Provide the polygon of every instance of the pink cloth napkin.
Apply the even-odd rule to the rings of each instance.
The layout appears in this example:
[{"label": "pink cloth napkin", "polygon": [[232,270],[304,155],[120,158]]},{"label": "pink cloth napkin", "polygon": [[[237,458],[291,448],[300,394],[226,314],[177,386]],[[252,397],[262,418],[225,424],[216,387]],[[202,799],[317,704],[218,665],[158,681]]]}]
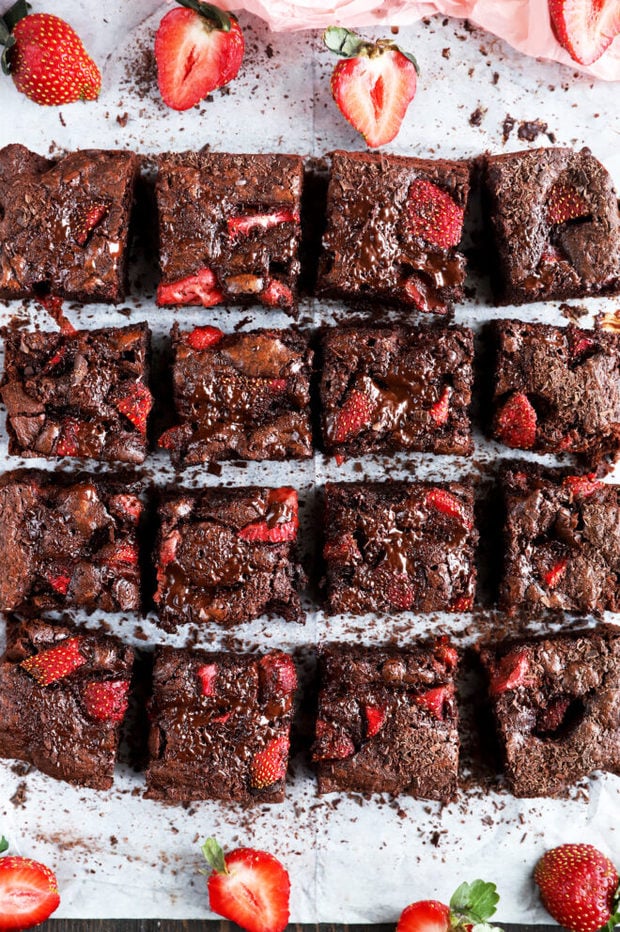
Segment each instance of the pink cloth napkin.
[{"label": "pink cloth napkin", "polygon": [[237,9],[242,8],[263,18],[274,31],[289,31],[310,28],[323,28],[332,24],[356,27],[375,25],[409,25],[423,17],[437,13],[468,19],[504,40],[527,55],[554,60],[604,80],[620,80],[620,36],[616,39],[600,59],[591,66],[585,67],[575,62],[556,40],[551,28],[548,11],[548,0],[434,0],[427,2],[411,0],[334,0],[330,3],[325,0],[303,0],[297,3],[281,0],[238,0],[228,5]]}]

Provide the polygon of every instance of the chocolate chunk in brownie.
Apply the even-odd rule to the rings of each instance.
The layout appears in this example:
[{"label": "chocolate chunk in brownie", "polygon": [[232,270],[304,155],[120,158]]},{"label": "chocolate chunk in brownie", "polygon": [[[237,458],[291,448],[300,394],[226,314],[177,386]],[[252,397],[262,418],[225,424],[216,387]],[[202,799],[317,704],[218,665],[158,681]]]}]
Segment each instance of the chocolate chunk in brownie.
[{"label": "chocolate chunk in brownie", "polygon": [[295,666],[290,655],[276,650],[265,654],[213,653],[158,647],[155,656],[153,697],[151,710],[150,763],[147,772],[147,796],[176,803],[204,799],[217,799],[245,803],[283,802],[289,751],[289,737],[297,679]]},{"label": "chocolate chunk in brownie", "polygon": [[119,302],[124,299],[130,216],[139,161],[135,154],[125,151],[82,150],[53,160],[42,157],[14,143],[0,150],[0,298],[25,298],[51,295],[84,302],[93,301]]},{"label": "chocolate chunk in brownie", "polygon": [[115,638],[33,619],[8,626],[8,648],[0,663],[0,756],[25,761],[44,773],[71,783],[106,790],[112,786],[121,725],[126,709],[134,656],[133,650]]},{"label": "chocolate chunk in brownie", "polygon": [[142,464],[147,452],[147,419],[153,401],[147,385],[150,348],[150,332],[145,322],[127,327],[76,331],[72,333],[11,330],[5,342],[5,371],[0,391],[7,410],[7,427],[9,434],[9,453],[25,457],[83,457]]},{"label": "chocolate chunk in brownie", "polygon": [[416,797],[447,802],[455,796],[457,788],[459,749],[458,722],[454,680],[457,652],[444,637],[432,643],[415,642],[404,648],[337,644],[325,647],[320,656],[320,687],[315,740],[311,755],[317,766],[319,792],[370,792],[407,793]]}]

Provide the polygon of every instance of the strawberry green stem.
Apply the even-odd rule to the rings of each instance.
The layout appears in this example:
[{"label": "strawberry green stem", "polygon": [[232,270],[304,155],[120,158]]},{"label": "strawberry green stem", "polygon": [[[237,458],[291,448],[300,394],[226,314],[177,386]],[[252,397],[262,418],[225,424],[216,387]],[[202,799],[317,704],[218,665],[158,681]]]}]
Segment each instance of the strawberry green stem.
[{"label": "strawberry green stem", "polygon": [[215,5],[198,0],[176,0],[179,4],[194,11],[199,15],[208,23],[211,28],[225,32],[229,32],[232,25],[231,16]]},{"label": "strawberry green stem", "polygon": [[201,848],[203,854],[208,863],[213,870],[218,873],[228,873],[225,862],[224,853],[221,847],[215,839],[210,836],[205,842]]},{"label": "strawberry green stem", "polygon": [[4,836],[0,836],[0,854],[1,854],[8,850],[9,846],[9,844],[7,840]]},{"label": "strawberry green stem", "polygon": [[402,49],[389,39],[380,39],[373,43],[363,39],[355,33],[343,27],[331,26],[325,30],[323,37],[324,43],[329,50],[344,58],[356,58],[361,56],[371,58],[375,58],[390,50],[398,51],[413,64],[419,75],[419,68],[415,57]]}]

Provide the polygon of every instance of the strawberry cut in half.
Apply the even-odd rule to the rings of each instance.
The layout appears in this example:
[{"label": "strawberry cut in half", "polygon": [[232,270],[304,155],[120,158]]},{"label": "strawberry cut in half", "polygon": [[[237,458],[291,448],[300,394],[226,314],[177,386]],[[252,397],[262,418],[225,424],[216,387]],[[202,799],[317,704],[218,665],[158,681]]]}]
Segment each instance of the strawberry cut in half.
[{"label": "strawberry cut in half", "polygon": [[398,133],[409,105],[415,96],[418,70],[415,59],[389,40],[381,39],[374,43],[369,42],[344,28],[333,26],[324,32],[324,42],[328,49],[345,59],[335,65],[331,80],[331,90],[335,101],[343,115],[364,138],[369,147],[378,147],[391,142]]},{"label": "strawberry cut in half", "polygon": [[366,427],[370,425],[373,409],[370,398],[365,393],[353,388],[346,396],[339,411],[336,413],[332,429],[332,438],[334,443],[339,444],[357,435]]},{"label": "strawberry cut in half", "polygon": [[136,428],[141,434],[146,435],[147,429],[147,420],[153,404],[153,398],[150,391],[144,383],[140,382],[130,383],[122,397],[116,401],[116,406],[119,412],[125,416]]},{"label": "strawberry cut in half", "polygon": [[300,216],[298,212],[284,209],[270,213],[262,214],[254,214],[232,217],[227,220],[227,228],[229,236],[232,240],[248,236],[254,231],[264,231],[285,223],[300,223]]},{"label": "strawberry cut in half", "polygon": [[285,736],[280,736],[270,741],[264,749],[256,753],[252,759],[250,766],[250,784],[253,789],[260,790],[279,782],[286,777],[289,749],[289,739]]},{"label": "strawberry cut in half", "polygon": [[496,414],[495,423],[495,435],[505,444],[513,448],[530,449],[535,445],[537,432],[537,416],[536,411],[526,394],[521,392],[514,392],[506,401]]},{"label": "strawberry cut in half", "polygon": [[475,879],[472,883],[462,883],[451,897],[449,906],[437,900],[425,900],[412,903],[403,910],[396,927],[396,932],[470,932],[474,926],[477,932],[500,932],[497,928],[490,925],[487,920],[495,914],[499,897],[494,884]]},{"label": "strawberry cut in half", "polygon": [[179,111],[187,110],[198,103],[214,90],[224,86],[235,78],[242,63],[245,46],[243,34],[235,17],[214,5],[196,0],[177,0],[185,8],[175,7],[164,16],[157,31],[155,41],[155,54],[160,93],[167,106]]},{"label": "strawberry cut in half", "polygon": [[464,214],[464,208],[459,206],[449,194],[428,180],[419,178],[413,181],[409,189],[407,205],[407,221],[409,230],[413,235],[441,248],[447,249],[458,245],[461,239]]},{"label": "strawberry cut in half", "polygon": [[21,667],[34,677],[41,686],[47,686],[69,675],[86,663],[87,661],[80,651],[80,639],[76,637],[70,637],[53,647],[35,654],[21,662]]},{"label": "strawberry cut in half", "polygon": [[129,682],[125,680],[118,680],[114,681],[103,681],[87,683],[82,692],[82,701],[89,716],[98,721],[106,721],[118,723],[122,721],[128,707],[128,701],[127,696],[129,688]]},{"label": "strawberry cut in half", "polygon": [[558,41],[574,60],[583,65],[591,65],[601,57],[614,40],[620,33],[620,4],[615,0],[549,0],[549,12],[553,31]]},{"label": "strawberry cut in half", "polygon": [[207,882],[210,907],[214,912],[230,920],[249,932],[283,932],[289,920],[290,882],[288,873],[280,861],[267,852],[249,848],[240,848],[225,854],[214,838],[208,838],[201,849],[205,858],[212,869]]},{"label": "strawberry cut in half", "polygon": [[[38,925],[46,920],[60,905],[57,880],[50,868],[32,859],[16,856],[0,857],[0,931],[9,930],[20,932]],[[0,853],[9,847],[5,840],[0,839]]]},{"label": "strawberry cut in half", "polygon": [[209,349],[217,345],[221,340],[224,335],[222,331],[215,327],[211,326],[199,326],[185,335],[185,342],[193,349],[199,351]]},{"label": "strawberry cut in half", "polygon": [[297,492],[288,486],[269,490],[267,501],[267,510],[265,519],[250,523],[237,532],[237,536],[244,541],[253,542],[279,543],[292,541],[296,539],[299,525]]},{"label": "strawberry cut in half", "polygon": [[170,283],[160,283],[157,288],[156,303],[160,306],[179,306],[198,305],[209,307],[222,303],[224,296],[218,286],[216,276],[210,268],[203,268],[194,274]]},{"label": "strawberry cut in half", "polygon": [[583,196],[575,187],[565,182],[559,181],[552,186],[547,197],[546,210],[547,222],[553,225],[560,224],[587,216],[591,211]]}]

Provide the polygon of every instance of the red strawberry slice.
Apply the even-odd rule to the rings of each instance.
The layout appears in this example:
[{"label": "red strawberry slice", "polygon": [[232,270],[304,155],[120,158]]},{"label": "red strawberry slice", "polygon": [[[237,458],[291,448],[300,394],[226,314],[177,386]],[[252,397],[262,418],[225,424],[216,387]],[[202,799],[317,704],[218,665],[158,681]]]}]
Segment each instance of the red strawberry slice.
[{"label": "red strawberry slice", "polygon": [[528,449],[532,448],[536,442],[537,424],[537,418],[536,411],[525,393],[518,392],[512,394],[497,413],[495,420],[495,433],[499,440],[512,448]]},{"label": "red strawberry slice", "polygon": [[297,673],[292,657],[284,652],[273,651],[261,658],[258,663],[261,689],[267,698],[279,698],[293,694],[297,687]]},{"label": "red strawberry slice", "polygon": [[446,685],[433,688],[421,694],[414,697],[416,703],[424,708],[432,714],[437,720],[444,720],[446,712],[446,704],[454,697],[454,691],[451,686]]},{"label": "red strawberry slice", "polygon": [[111,553],[106,559],[106,565],[112,567],[120,565],[137,565],[139,560],[139,553],[138,549],[135,545],[127,543],[119,543],[114,548]]},{"label": "red strawberry slice", "polygon": [[216,345],[220,342],[224,335],[222,331],[215,327],[209,326],[200,326],[195,328],[185,336],[185,342],[192,348],[198,351],[209,349]]},{"label": "red strawberry slice", "polygon": [[99,721],[122,722],[129,704],[127,696],[129,688],[129,680],[116,680],[114,681],[101,681],[88,683],[82,691],[82,699],[87,713],[94,719]]},{"label": "red strawberry slice", "polygon": [[223,292],[218,288],[216,275],[208,268],[204,268],[195,274],[168,284],[160,283],[157,289],[156,303],[160,306],[176,306],[199,305],[210,307],[222,303],[224,299]]},{"label": "red strawberry slice", "polygon": [[255,754],[250,764],[250,786],[255,789],[263,789],[285,778],[287,769],[289,748],[289,739],[285,736],[280,736],[271,740],[263,750]]},{"label": "red strawberry slice", "polygon": [[436,659],[446,666],[447,671],[453,670],[456,666],[458,662],[458,652],[452,645],[447,634],[438,639],[435,645],[434,652]]},{"label": "red strawberry slice", "polygon": [[270,391],[276,394],[280,394],[284,392],[288,388],[288,383],[287,379],[283,378],[275,378],[267,381],[267,385]]},{"label": "red strawberry slice", "polygon": [[111,497],[109,501],[109,508],[117,517],[121,517],[135,525],[139,523],[143,510],[142,502],[135,495],[129,494],[119,494]]},{"label": "red strawberry slice", "polygon": [[536,732],[549,734],[557,731],[560,727],[565,719],[566,713],[571,703],[570,697],[557,697],[550,702],[548,706],[539,713],[536,723]]},{"label": "red strawberry slice", "polygon": [[499,662],[497,667],[490,677],[489,690],[491,695],[495,696],[507,691],[512,691],[521,686],[530,685],[532,682],[528,675],[529,671],[529,656],[526,649],[512,649]]},{"label": "red strawberry slice", "polygon": [[15,856],[0,857],[0,930],[14,930],[14,932],[31,928],[45,921],[60,905],[57,881],[55,875],[47,866],[27,858]]},{"label": "red strawberry slice", "polygon": [[366,727],[366,735],[368,738],[373,737],[381,730],[386,718],[386,708],[371,704],[364,704],[363,709]]},{"label": "red strawberry slice", "polygon": [[36,679],[39,685],[46,686],[69,675],[87,662],[85,657],[81,654],[79,647],[80,639],[76,637],[71,637],[63,641],[58,645],[33,655],[25,660],[20,664],[28,673]]},{"label": "red strawberry slice", "polygon": [[157,603],[161,600],[164,583],[166,579],[166,567],[176,559],[176,551],[181,541],[181,535],[178,530],[174,530],[165,537],[160,543],[157,567],[157,589],[153,596],[154,601]]},{"label": "red strawberry slice", "polygon": [[574,932],[595,932],[600,929],[614,927],[618,922],[615,905],[615,901],[619,880],[618,874],[612,862],[593,846],[584,844],[564,844],[545,853],[536,866],[533,878],[539,887],[541,898],[546,909],[557,922]]},{"label": "red strawberry slice", "polygon": [[567,333],[570,355],[573,360],[578,359],[586,353],[596,346],[595,341],[585,334],[582,330],[569,326]]},{"label": "red strawberry slice", "polygon": [[141,382],[131,383],[123,397],[116,402],[116,406],[120,413],[127,417],[140,433],[146,434],[147,428],[147,420],[153,404],[153,398],[148,388]]},{"label": "red strawberry slice", "polygon": [[238,73],[244,55],[244,38],[236,18],[210,4],[194,2],[184,2],[190,9],[173,8],[163,18],[156,33],[155,48],[159,88],[163,100],[171,109],[186,110],[198,103],[212,91],[229,83]]},{"label": "red strawberry slice", "polygon": [[263,231],[287,223],[300,223],[300,216],[298,212],[284,209],[270,213],[246,215],[229,218],[227,222],[227,227],[229,236],[232,240],[247,236],[254,230],[259,230]]},{"label": "red strawberry slice", "polygon": [[265,519],[248,524],[237,532],[237,536],[241,539],[250,542],[254,541],[276,543],[291,541],[296,539],[299,525],[297,492],[289,486],[270,490],[267,499],[267,511]]},{"label": "red strawberry slice", "polygon": [[65,418],[61,425],[60,432],[56,444],[55,455],[61,457],[68,456],[70,457],[79,455],[79,422],[71,418]]},{"label": "red strawberry slice", "polygon": [[57,574],[49,574],[46,579],[53,590],[64,596],[68,591],[71,580],[71,576],[66,573],[62,572]]},{"label": "red strawberry slice", "polygon": [[415,598],[415,591],[408,576],[404,573],[400,574],[394,573],[389,576],[385,590],[386,596],[391,605],[400,610],[406,611],[411,608]]},{"label": "red strawberry slice", "polygon": [[218,673],[218,666],[214,663],[201,665],[196,672],[201,684],[201,695],[207,697],[211,697],[215,695],[215,683]]},{"label": "red strawberry slice", "polygon": [[585,216],[591,213],[588,203],[574,186],[566,182],[558,181],[553,185],[548,194],[546,208],[546,215],[548,223],[553,225],[560,224]]},{"label": "red strawberry slice", "polygon": [[412,235],[417,236],[432,244],[445,249],[458,245],[461,239],[464,214],[464,209],[457,204],[449,194],[428,180],[420,178],[413,181],[409,189],[407,203],[407,226]]},{"label": "red strawberry slice", "polygon": [[451,927],[451,912],[449,907],[438,901],[429,900],[417,902],[405,908],[401,914],[395,932],[447,932]]},{"label": "red strawberry slice", "polygon": [[373,407],[369,398],[366,394],[356,389],[352,389],[345,398],[341,407],[335,416],[332,431],[332,442],[337,443],[342,443],[361,432],[371,421]]},{"label": "red strawberry slice", "polygon": [[279,307],[283,309],[287,309],[292,307],[294,303],[294,298],[291,289],[285,284],[276,279],[269,279],[264,289],[260,294],[260,299],[263,304],[269,307]]},{"label": "red strawberry slice", "polygon": [[364,138],[369,147],[377,147],[391,142],[398,133],[409,105],[415,95],[417,83],[417,69],[414,60],[390,41],[382,39],[373,44],[365,41],[353,33],[337,27],[329,27],[324,34],[324,41],[328,48],[347,59],[336,64],[331,79],[331,90],[335,101],[343,115]]},{"label": "red strawberry slice", "polygon": [[437,426],[442,426],[447,423],[449,416],[449,403],[452,391],[450,387],[446,385],[443,389],[439,399],[431,407],[429,411],[431,417]]},{"label": "red strawberry slice", "polygon": [[575,499],[590,497],[605,485],[599,480],[597,480],[594,473],[590,473],[579,476],[566,476],[563,480],[563,485],[569,489]]},{"label": "red strawberry slice", "polygon": [[80,246],[85,246],[94,230],[106,216],[109,210],[109,204],[103,201],[92,201],[81,206],[79,212],[71,219],[71,229],[74,240]]},{"label": "red strawberry slice", "polygon": [[557,586],[564,575],[568,564],[568,558],[562,558],[555,563],[552,567],[543,574],[544,581],[548,588],[553,589]]},{"label": "red strawberry slice", "polygon": [[597,61],[620,33],[620,7],[616,0],[549,0],[549,10],[552,27],[558,41],[566,50],[573,59],[583,65],[589,65]]},{"label": "red strawberry slice", "polygon": [[465,528],[470,529],[472,526],[472,520],[467,514],[464,504],[455,496],[444,489],[438,488],[432,488],[426,494],[425,499],[427,506],[441,513],[458,520]]},{"label": "red strawberry slice", "polygon": [[312,753],[313,761],[328,760],[337,760],[346,759],[355,754],[355,745],[349,736],[331,723],[319,718],[316,722],[316,741]]},{"label": "red strawberry slice", "polygon": [[283,932],[289,920],[290,881],[287,871],[277,859],[268,853],[248,848],[240,848],[225,855],[215,840],[209,837],[202,848],[203,853],[213,870],[208,880],[209,903],[211,909],[249,932]]},{"label": "red strawberry slice", "polygon": [[457,598],[452,604],[448,610],[456,613],[461,612],[466,612],[471,610],[473,606],[473,597],[470,595],[464,595]]},{"label": "red strawberry slice", "polygon": [[66,358],[68,348],[66,344],[61,344],[58,349],[51,357],[46,364],[43,370],[44,372],[48,372],[59,366],[62,361]]}]

